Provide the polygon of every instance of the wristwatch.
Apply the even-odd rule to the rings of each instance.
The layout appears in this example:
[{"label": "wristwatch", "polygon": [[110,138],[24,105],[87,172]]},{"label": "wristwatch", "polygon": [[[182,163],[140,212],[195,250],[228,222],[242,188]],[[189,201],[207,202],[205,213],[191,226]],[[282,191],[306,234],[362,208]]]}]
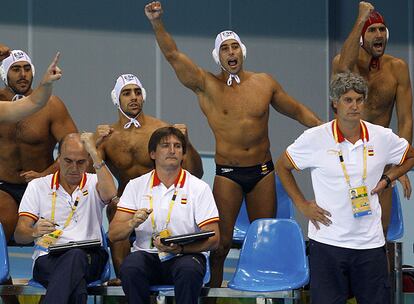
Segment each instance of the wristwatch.
[{"label": "wristwatch", "polygon": [[382,175],[380,180],[385,180],[387,184],[385,188],[388,188],[391,184],[392,182],[390,178],[385,174]]},{"label": "wristwatch", "polygon": [[105,163],[103,159],[101,162],[96,164],[94,162],[93,167],[96,171],[97,170],[101,169],[104,165],[105,167]]}]

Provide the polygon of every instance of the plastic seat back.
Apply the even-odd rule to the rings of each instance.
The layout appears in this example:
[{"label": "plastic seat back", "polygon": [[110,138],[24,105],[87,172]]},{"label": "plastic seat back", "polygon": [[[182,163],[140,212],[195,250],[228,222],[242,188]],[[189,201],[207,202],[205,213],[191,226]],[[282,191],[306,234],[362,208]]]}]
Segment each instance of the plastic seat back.
[{"label": "plastic seat back", "polygon": [[9,279],[9,268],[10,270],[8,252],[5,234],[1,222],[0,225],[0,283],[2,283],[8,279]]},{"label": "plastic seat back", "polygon": [[102,245],[105,250],[108,254],[108,259],[106,264],[102,272],[100,279],[89,283],[87,287],[91,287],[98,286],[106,282],[110,279],[111,272],[111,268],[110,261],[111,260],[110,253],[108,248],[108,244],[105,231],[104,231],[103,227],[101,227]]},{"label": "plastic seat back", "polygon": [[391,217],[390,222],[387,233],[387,241],[394,241],[401,238],[403,236],[404,232],[404,227],[403,214],[402,210],[401,203],[397,187],[393,187]]},{"label": "plastic seat back", "polygon": [[241,250],[240,256],[236,270],[233,277],[228,286],[233,289],[258,292],[266,292],[288,290],[296,289],[307,284],[309,280],[309,269],[307,257],[305,251],[305,245],[301,229],[295,220],[287,219],[258,219],[251,224],[249,228]]}]

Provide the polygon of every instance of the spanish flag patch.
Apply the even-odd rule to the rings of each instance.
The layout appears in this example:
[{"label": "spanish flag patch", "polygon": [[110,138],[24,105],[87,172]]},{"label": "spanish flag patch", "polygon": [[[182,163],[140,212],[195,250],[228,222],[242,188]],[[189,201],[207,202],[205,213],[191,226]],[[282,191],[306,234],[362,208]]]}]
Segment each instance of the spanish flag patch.
[{"label": "spanish flag patch", "polygon": [[181,199],[181,204],[187,204],[187,200],[186,196],[183,195]]},{"label": "spanish flag patch", "polygon": [[374,156],[374,150],[371,146],[371,148],[368,148],[368,156]]}]

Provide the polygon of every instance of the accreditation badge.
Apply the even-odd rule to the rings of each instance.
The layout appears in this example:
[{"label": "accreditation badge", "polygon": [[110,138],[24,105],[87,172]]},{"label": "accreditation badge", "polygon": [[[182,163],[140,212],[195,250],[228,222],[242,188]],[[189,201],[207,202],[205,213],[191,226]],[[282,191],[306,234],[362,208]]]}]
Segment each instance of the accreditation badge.
[{"label": "accreditation badge", "polygon": [[365,186],[358,186],[360,187],[350,188],[349,190],[349,194],[352,205],[352,209],[354,217],[356,218],[372,214],[372,212],[368,196],[367,187]]},{"label": "accreditation badge", "polygon": [[165,230],[160,231],[159,235],[161,239],[162,238],[165,238],[171,236],[171,232],[167,229],[163,229]]},{"label": "accreditation badge", "polygon": [[56,230],[52,232],[44,235],[37,240],[36,242],[35,249],[36,249],[47,252],[48,252],[49,245],[50,246],[56,243],[60,236],[62,235],[63,231],[61,230]]}]

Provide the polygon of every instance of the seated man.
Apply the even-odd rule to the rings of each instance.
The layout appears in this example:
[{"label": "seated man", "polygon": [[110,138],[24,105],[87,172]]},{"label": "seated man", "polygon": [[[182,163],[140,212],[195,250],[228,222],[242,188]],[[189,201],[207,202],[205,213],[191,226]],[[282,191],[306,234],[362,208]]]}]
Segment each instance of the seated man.
[{"label": "seated man", "polygon": [[[56,173],[35,179],[29,183],[22,200],[19,210],[19,221],[14,235],[16,242],[26,244],[35,241],[33,278],[48,289],[43,303],[86,303],[87,299],[86,283],[99,279],[108,258],[106,251],[101,247],[93,250],[71,249],[61,254],[53,255],[48,253],[48,242],[51,238],[51,234],[55,235],[57,245],[73,241],[96,239],[101,239],[102,209],[116,194],[116,189],[112,176],[97,152],[93,134],[89,133],[78,134],[73,133],[64,137],[59,145],[59,154],[58,161],[59,169]],[[96,174],[85,173],[88,166],[88,152],[92,159]]]},{"label": "seated man", "polygon": [[[147,93],[139,79],[134,74],[123,74],[118,77],[111,94],[112,100],[117,109],[119,120],[111,125],[101,125],[97,127],[98,137],[110,134],[110,136],[104,143],[99,146],[99,152],[101,157],[106,162],[112,173],[118,182],[118,196],[121,196],[126,185],[131,179],[138,177],[149,172],[153,169],[153,163],[148,154],[147,148],[150,137],[155,130],[169,125],[168,123],[144,113],[144,105],[148,97]],[[181,130],[186,138],[186,144],[187,150],[182,166],[192,174],[201,178],[203,173],[201,158],[189,139],[187,128],[184,124],[175,124],[174,126]],[[120,242],[110,243],[112,260],[117,278],[119,274],[119,269],[124,259],[130,252],[131,245],[128,239]],[[117,203],[115,199],[106,209],[109,222],[112,221],[116,211]],[[121,285],[119,279],[108,281],[108,285]]]},{"label": "seated man", "polygon": [[[330,84],[330,95],[331,103],[336,119],[306,131],[287,148],[286,153],[279,158],[276,168],[282,184],[300,212],[309,220],[309,230],[310,294],[312,303],[345,303],[350,292],[354,294],[358,303],[390,303],[390,287],[386,256],[384,247],[385,243],[381,220],[381,207],[379,203],[379,194],[395,180],[412,168],[414,164],[414,151],[406,139],[398,137],[391,130],[360,119],[368,97],[368,84],[361,76],[350,73],[341,73],[334,76]],[[294,169],[303,170],[310,167],[315,200],[307,200],[299,188],[291,171]],[[396,165],[383,174],[384,169],[388,164]]]},{"label": "seated man", "polygon": [[[136,234],[136,239],[133,245],[133,251],[122,263],[120,273],[123,288],[129,303],[149,303],[150,285],[161,284],[175,284],[175,290],[176,302],[181,304],[190,303],[196,303],[200,293],[206,268],[206,259],[202,252],[216,249],[219,242],[218,213],[212,193],[208,185],[185,170],[181,166],[186,149],[186,139],[181,131],[173,127],[164,127],[155,131],[149,140],[148,149],[149,154],[154,163],[155,169],[148,173],[132,180],[128,183],[118,204],[117,212],[109,227],[109,237],[111,241],[126,240],[134,229]],[[215,236],[183,246],[175,244],[167,246],[160,243],[160,236],[178,235],[197,232],[203,230],[215,230]]]}]

